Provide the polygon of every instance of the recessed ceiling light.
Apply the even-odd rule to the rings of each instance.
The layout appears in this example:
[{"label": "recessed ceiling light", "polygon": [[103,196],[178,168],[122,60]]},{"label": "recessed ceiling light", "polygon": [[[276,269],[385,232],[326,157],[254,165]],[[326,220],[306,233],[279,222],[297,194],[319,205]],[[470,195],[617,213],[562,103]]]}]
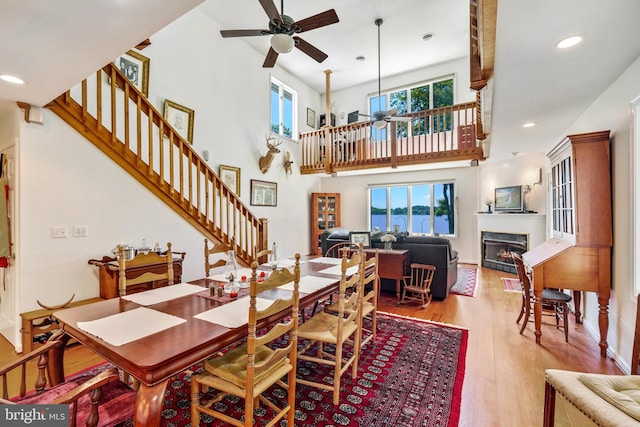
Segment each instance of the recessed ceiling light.
[{"label": "recessed ceiling light", "polygon": [[427,33],[422,36],[423,41],[427,41],[431,40],[434,36],[434,34],[432,33]]},{"label": "recessed ceiling light", "polygon": [[26,83],[21,79],[17,77],[11,75],[3,74],[4,75],[0,75],[0,79],[1,79],[7,82],[15,84],[22,84]]},{"label": "recessed ceiling light", "polygon": [[576,45],[582,41],[582,37],[580,36],[574,35],[576,36],[571,36],[563,39],[556,43],[556,47],[560,49],[563,49],[571,47]]},{"label": "recessed ceiling light", "polygon": [[355,58],[355,59],[360,62],[361,62],[365,61],[365,57],[361,55],[360,55]]},{"label": "recessed ceiling light", "polygon": [[534,122],[528,122],[521,125],[525,128],[533,127],[537,124]]}]

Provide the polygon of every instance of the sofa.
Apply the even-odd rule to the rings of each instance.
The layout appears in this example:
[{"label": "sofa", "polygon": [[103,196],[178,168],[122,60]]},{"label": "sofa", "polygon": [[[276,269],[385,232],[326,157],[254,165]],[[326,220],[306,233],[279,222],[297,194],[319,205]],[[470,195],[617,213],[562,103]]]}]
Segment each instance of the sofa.
[{"label": "sofa", "polygon": [[[394,249],[408,249],[410,253],[410,263],[429,264],[435,266],[436,270],[431,288],[431,292],[434,299],[443,300],[447,297],[450,289],[457,281],[458,252],[451,247],[451,242],[446,238],[430,236],[412,236],[405,233],[396,233],[397,241],[392,243]],[[321,235],[321,245],[323,254],[334,244],[349,240],[349,230],[342,227],[336,227],[324,231]],[[385,244],[379,238],[387,232],[371,232],[371,247],[383,249]],[[395,292],[395,281],[382,279],[382,290]]]}]

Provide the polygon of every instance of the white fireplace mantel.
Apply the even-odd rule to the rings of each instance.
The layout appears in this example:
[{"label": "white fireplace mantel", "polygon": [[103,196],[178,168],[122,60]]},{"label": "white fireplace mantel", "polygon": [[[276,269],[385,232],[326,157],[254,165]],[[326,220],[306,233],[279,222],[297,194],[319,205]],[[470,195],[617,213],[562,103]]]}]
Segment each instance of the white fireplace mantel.
[{"label": "white fireplace mantel", "polygon": [[521,213],[476,213],[477,222],[478,240],[479,242],[482,231],[526,234],[529,236],[528,241],[528,249],[533,248],[543,243],[546,239],[546,214]]}]

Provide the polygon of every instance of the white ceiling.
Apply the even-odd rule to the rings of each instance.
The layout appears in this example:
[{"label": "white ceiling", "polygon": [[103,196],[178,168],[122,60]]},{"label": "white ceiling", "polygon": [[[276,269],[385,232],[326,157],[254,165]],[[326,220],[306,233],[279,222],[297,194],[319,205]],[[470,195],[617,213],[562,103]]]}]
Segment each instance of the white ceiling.
[{"label": "white ceiling", "polygon": [[[604,3],[599,0],[540,0],[533,2],[504,0],[499,3],[496,40],[495,70],[486,101],[490,120],[491,160],[499,159],[513,152],[544,151],[560,140],[570,123],[640,55],[640,38],[637,33],[637,22],[640,15],[640,0],[626,0]],[[43,105],[100,67],[198,4],[202,0],[48,0],[0,0],[0,74],[15,74],[24,78],[27,84],[18,88],[0,80],[0,105],[20,101]],[[324,92],[324,70],[332,69],[331,85],[334,90],[377,79],[377,29],[373,20],[383,17],[381,53],[382,77],[469,55],[468,21],[469,0],[287,0],[284,13],[299,20],[334,7],[340,23],[299,34],[330,57],[320,65],[297,49],[278,58],[278,64],[320,92]],[[268,19],[257,0],[207,0],[199,7],[226,29],[266,29]],[[570,34],[581,34],[585,39],[576,48],[561,52],[554,48],[555,42]],[[268,49],[269,36],[225,40],[229,43],[248,43],[265,55]],[[538,122],[535,128],[523,129],[522,124],[529,121]],[[422,37],[427,31],[435,34],[431,41],[423,42]],[[363,63],[354,60],[359,54],[367,57]]]}]

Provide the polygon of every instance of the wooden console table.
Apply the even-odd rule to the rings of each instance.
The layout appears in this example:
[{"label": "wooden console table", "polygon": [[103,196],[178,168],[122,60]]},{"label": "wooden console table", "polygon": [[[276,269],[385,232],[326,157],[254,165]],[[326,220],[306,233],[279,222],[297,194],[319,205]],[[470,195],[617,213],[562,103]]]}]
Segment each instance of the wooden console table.
[{"label": "wooden console table", "polygon": [[[100,260],[91,259],[88,263],[99,267],[100,298],[107,299],[119,297],[119,288],[118,284],[119,278],[119,268],[117,260],[112,257],[105,256]],[[127,278],[135,278],[147,272],[161,273],[166,270],[167,263],[156,263],[151,264],[136,266],[126,269]],[[173,259],[174,283],[181,283],[182,264],[185,254],[184,252],[172,252]],[[127,294],[134,293],[167,285],[167,281],[161,280],[140,284],[127,288]]]},{"label": "wooden console table", "polygon": [[396,284],[396,293],[399,304],[400,298],[401,283],[403,276],[408,275],[410,264],[410,250],[406,249],[401,250],[393,249],[388,250],[382,249],[369,248],[364,250],[368,259],[374,256],[377,250],[379,256],[378,261],[378,274],[380,278],[383,278],[395,280]]}]

